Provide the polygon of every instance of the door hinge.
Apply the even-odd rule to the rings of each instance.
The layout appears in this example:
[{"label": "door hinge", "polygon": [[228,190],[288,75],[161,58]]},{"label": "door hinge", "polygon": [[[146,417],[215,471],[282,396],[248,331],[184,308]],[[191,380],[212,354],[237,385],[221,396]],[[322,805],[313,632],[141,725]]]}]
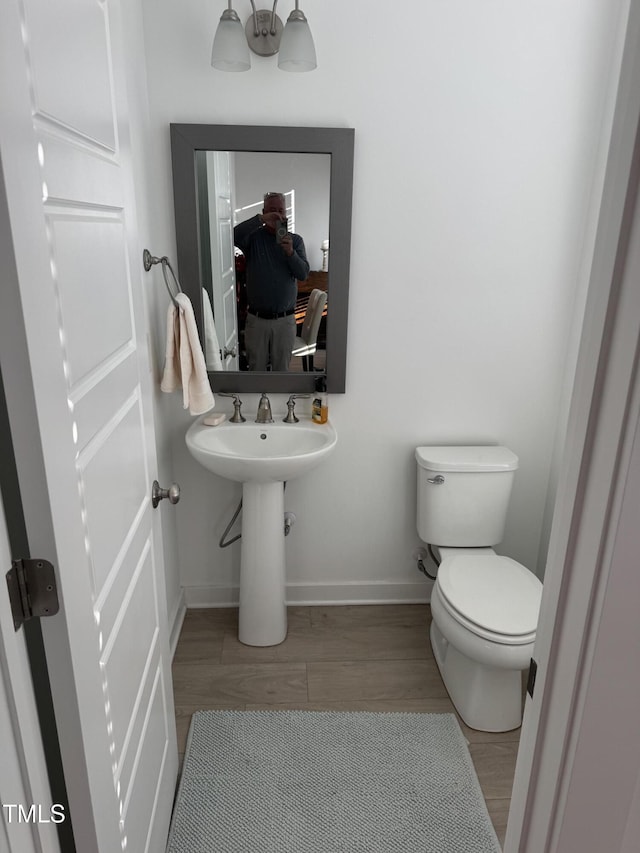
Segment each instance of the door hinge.
[{"label": "door hinge", "polygon": [[531,657],[528,676],[527,685],[527,691],[532,698],[533,696],[535,685],[537,670],[537,664],[535,660]]},{"label": "door hinge", "polygon": [[35,617],[51,616],[58,612],[59,606],[54,567],[50,562],[42,559],[20,559],[12,561],[12,568],[7,572],[6,577],[14,625],[16,631],[28,620]]}]

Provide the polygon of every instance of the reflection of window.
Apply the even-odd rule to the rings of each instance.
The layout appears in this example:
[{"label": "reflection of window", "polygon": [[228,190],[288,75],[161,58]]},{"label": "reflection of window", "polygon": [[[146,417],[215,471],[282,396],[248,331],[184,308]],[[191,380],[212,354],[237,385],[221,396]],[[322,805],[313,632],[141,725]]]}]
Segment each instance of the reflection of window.
[{"label": "reflection of window", "polygon": [[[264,204],[262,198],[261,200],[234,210],[234,226],[262,212]],[[283,193],[285,200],[285,205],[289,232],[295,232],[295,189]]]}]

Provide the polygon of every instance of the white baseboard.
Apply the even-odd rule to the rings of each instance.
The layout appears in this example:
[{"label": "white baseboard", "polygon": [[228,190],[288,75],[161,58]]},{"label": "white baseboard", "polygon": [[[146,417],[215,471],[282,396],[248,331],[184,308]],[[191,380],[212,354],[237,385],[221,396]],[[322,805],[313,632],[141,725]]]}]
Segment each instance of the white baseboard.
[{"label": "white baseboard", "polygon": [[[289,583],[286,588],[287,605],[337,605],[429,603],[432,583],[427,581],[407,582],[403,583],[382,581],[376,582],[323,583]],[[239,598],[238,586],[224,586],[208,585],[184,587],[186,608],[227,607],[237,607]]]}]

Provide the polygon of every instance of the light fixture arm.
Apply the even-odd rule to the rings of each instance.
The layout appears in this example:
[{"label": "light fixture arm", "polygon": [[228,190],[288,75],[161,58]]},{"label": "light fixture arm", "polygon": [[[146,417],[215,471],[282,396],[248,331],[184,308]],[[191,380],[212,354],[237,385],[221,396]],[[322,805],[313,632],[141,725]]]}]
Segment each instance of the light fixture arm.
[{"label": "light fixture arm", "polygon": [[274,0],[272,12],[271,27],[271,34],[274,35],[276,34],[276,9],[278,0]]},{"label": "light fixture arm", "polygon": [[[251,5],[252,9],[252,15],[254,23],[254,37],[258,37],[260,32],[259,30],[257,14],[256,6],[254,0],[250,0]],[[229,0],[230,6],[231,4],[231,0]]]},{"label": "light fixture arm", "polygon": [[[260,29],[258,21],[258,12],[254,0],[250,0],[254,25],[254,37],[258,38],[260,35]],[[271,36],[275,36],[277,34],[276,11],[278,0],[274,0],[271,15],[271,21],[269,29]]]}]

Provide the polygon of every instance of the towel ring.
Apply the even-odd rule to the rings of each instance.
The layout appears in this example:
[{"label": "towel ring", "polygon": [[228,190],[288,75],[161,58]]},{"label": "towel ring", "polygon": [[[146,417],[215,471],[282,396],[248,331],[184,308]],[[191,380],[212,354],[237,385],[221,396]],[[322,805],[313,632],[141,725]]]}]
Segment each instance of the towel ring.
[{"label": "towel ring", "polygon": [[154,256],[146,249],[143,250],[143,263],[145,271],[150,271],[153,265],[160,263],[162,268],[163,275],[166,287],[173,304],[178,308],[178,303],[174,294],[171,288],[167,273],[167,269],[169,270],[178,293],[182,293],[182,289],[169,261],[168,257],[164,256],[160,258]]}]

